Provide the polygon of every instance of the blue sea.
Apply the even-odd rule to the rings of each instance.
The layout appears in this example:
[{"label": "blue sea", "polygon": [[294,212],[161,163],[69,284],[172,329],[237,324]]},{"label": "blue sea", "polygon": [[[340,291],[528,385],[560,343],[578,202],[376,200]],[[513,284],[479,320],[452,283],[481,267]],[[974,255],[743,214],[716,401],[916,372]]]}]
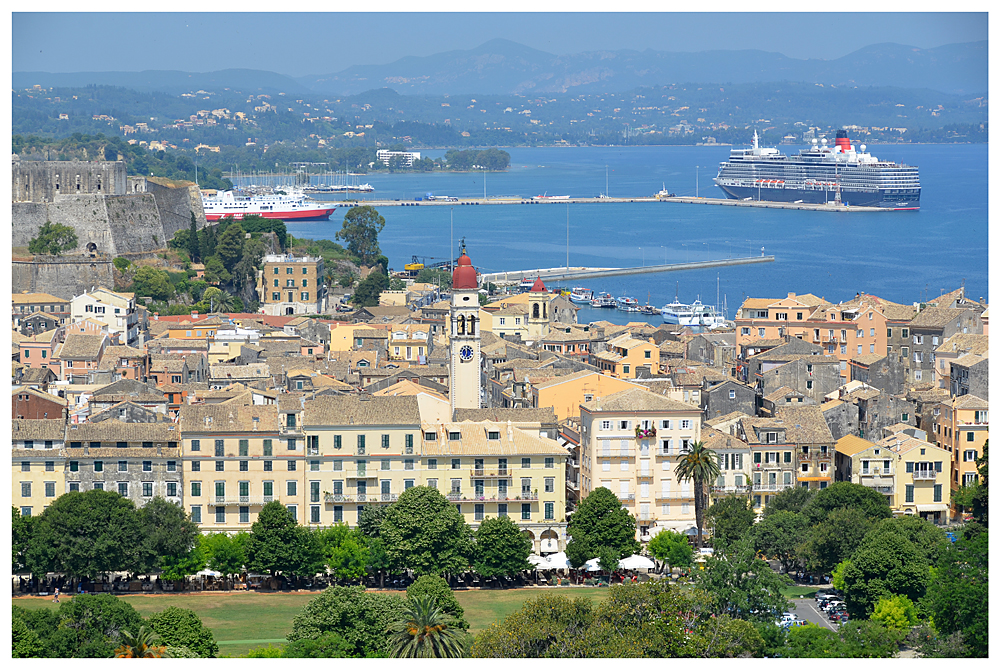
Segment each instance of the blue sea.
[{"label": "blue sea", "polygon": [[[470,258],[480,271],[490,272],[566,266],[568,226],[570,266],[623,267],[755,255],[774,254],[775,263],[610,278],[581,282],[589,288],[661,306],[677,296],[684,302],[726,303],[730,319],[745,296],[782,298],[789,292],[817,294],[835,303],[863,291],[898,303],[914,303],[964,285],[970,298],[988,297],[988,145],[872,145],[868,150],[879,158],[919,166],[922,186],[921,208],[918,212],[838,213],[659,203],[630,203],[385,207],[379,211],[387,222],[379,241],[393,268],[400,268],[414,255],[446,259],[464,236]],[[634,147],[510,148],[511,166],[507,172],[485,174],[487,197],[551,195],[594,197],[606,191],[612,197],[649,197],[665,186],[672,194],[723,197],[712,180],[730,147]],[[482,198],[484,174],[480,173],[374,174],[359,178],[375,186],[371,199],[410,199],[427,194]],[[329,222],[288,223],[288,229],[294,236],[332,239],[341,226],[343,210],[336,211]],[[579,315],[581,323],[602,318],[623,323],[641,318],[637,315],[586,308]],[[801,148],[788,146],[781,151],[793,154]],[[426,151],[425,156],[440,156],[444,151]]]}]

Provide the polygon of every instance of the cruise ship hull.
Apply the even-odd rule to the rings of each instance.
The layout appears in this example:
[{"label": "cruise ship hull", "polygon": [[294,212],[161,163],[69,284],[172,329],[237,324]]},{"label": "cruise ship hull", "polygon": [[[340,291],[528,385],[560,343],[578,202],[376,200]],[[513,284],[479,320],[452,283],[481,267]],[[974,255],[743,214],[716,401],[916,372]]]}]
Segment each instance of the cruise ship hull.
[{"label": "cruise ship hull", "polygon": [[[758,200],[770,202],[818,204],[833,203],[836,198],[836,190],[825,190],[765,187],[761,188],[718,184],[728,198],[742,200]],[[872,207],[902,210],[907,209],[917,210],[920,206],[920,188],[896,194],[854,191],[842,189],[840,193],[841,204],[858,207]]]},{"label": "cruise ship hull", "polygon": [[322,208],[309,210],[295,211],[251,211],[253,210],[219,213],[212,213],[206,212],[205,216],[207,221],[216,221],[228,217],[237,220],[241,219],[245,216],[254,215],[269,219],[292,220],[306,221],[315,220],[328,220],[330,216],[335,210],[335,208]]}]

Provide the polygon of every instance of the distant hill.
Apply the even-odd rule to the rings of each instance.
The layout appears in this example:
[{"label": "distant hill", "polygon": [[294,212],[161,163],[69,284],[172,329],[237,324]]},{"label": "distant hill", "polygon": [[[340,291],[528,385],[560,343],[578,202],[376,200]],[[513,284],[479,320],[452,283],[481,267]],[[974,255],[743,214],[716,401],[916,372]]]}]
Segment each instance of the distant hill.
[{"label": "distant hill", "polygon": [[835,60],[795,59],[773,52],[750,50],[686,53],[645,50],[593,51],[559,57],[502,39],[494,39],[472,50],[454,51],[423,57],[408,57],[386,65],[355,66],[333,74],[300,77],[296,80],[315,91],[347,95],[386,86],[405,94],[516,94],[582,92],[619,92],[638,87],[683,82],[722,82],[735,84],[785,80],[837,85],[886,86],[929,88],[959,95],[984,94],[988,91],[988,41],[948,45],[928,50],[897,44],[874,44]]},{"label": "distant hill", "polygon": [[13,73],[13,87],[20,90],[37,84],[46,87],[76,87],[98,84],[177,94],[201,90],[217,92],[225,88],[248,93],[315,93],[345,96],[388,87],[404,95],[485,95],[625,92],[638,88],[685,82],[715,82],[735,84],[783,81],[842,86],[883,86],[930,89],[961,96],[985,96],[988,91],[988,41],[954,44],[928,49],[889,43],[870,45],[836,60],[796,59],[773,52],[752,49],[687,53],[646,50],[595,51],[558,56],[497,38],[473,49],[451,51],[424,57],[407,57],[385,65],[357,65],[335,73],[294,77],[259,70],[233,69],[204,73],[152,70],[140,72]]},{"label": "distant hill", "polygon": [[310,89],[287,76],[266,71],[246,69],[229,69],[212,72],[197,73],[169,70],[147,70],[139,72],[126,72],[122,71],[59,73],[35,72],[14,72],[12,76],[12,88],[23,89],[38,85],[45,88],[62,87],[70,88],[97,85],[117,86],[143,92],[162,92],[174,95],[202,90],[219,93],[226,88],[247,92],[266,92],[307,93]]}]

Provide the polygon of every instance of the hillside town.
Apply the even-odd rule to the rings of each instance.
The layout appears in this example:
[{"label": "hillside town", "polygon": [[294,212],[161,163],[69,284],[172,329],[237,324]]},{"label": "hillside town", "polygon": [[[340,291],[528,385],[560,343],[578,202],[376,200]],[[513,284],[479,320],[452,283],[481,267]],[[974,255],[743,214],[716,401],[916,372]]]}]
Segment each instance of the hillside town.
[{"label": "hillside town", "polygon": [[[12,295],[12,504],[24,516],[38,516],[63,493],[99,489],[117,492],[140,507],[157,496],[180,505],[204,532],[249,530],[262,506],[278,499],[304,527],[355,526],[366,507],[390,504],[412,486],[433,487],[446,496],[473,529],[488,517],[510,517],[541,556],[566,550],[568,521],[579,504],[601,486],[613,492],[636,522],[636,540],[645,544],[662,529],[696,535],[694,482],[678,475],[678,462],[698,442],[715,452],[720,474],[706,485],[712,501],[734,493],[747,495],[759,516],[777,493],[790,488],[822,489],[843,480],[883,493],[894,515],[913,515],[943,526],[961,522],[967,511],[954,500],[957,490],[973,484],[988,435],[988,308],[959,289],[920,303],[898,304],[864,293],[835,303],[811,294],[746,298],[729,328],[702,332],[670,325],[577,323],[575,304],[539,280],[523,293],[485,297],[471,259],[462,252],[449,291],[409,281],[406,290],[383,292],[382,304],[328,317],[308,291],[287,290],[294,309],[279,313],[150,314],[135,295],[100,286],[69,299],[29,292]],[[316,277],[319,260],[285,255],[266,258],[260,277]]]}]

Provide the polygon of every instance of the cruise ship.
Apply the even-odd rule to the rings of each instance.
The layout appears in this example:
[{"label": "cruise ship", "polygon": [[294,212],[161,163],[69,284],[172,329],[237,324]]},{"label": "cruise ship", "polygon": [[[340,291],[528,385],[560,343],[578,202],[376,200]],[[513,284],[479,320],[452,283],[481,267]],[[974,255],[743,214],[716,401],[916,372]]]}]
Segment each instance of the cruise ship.
[{"label": "cruise ship", "polygon": [[813,138],[811,146],[793,157],[780,153],[778,149],[761,147],[755,130],[751,148],[731,150],[729,160],[721,164],[715,182],[730,199],[751,200],[793,203],[828,204],[885,208],[896,210],[918,210],[920,203],[920,181],[917,167],[880,160],[866,151],[866,145],[854,146],[844,130],[838,130],[834,146],[829,146],[825,138],[819,141]]},{"label": "cruise ship", "polygon": [[724,316],[718,314],[714,306],[710,305],[704,305],[700,300],[696,300],[690,305],[679,302],[675,296],[675,300],[662,308],[661,313],[664,323],[691,327],[697,329],[716,329],[726,325]]},{"label": "cruise ship", "polygon": [[230,217],[237,220],[249,215],[257,215],[265,218],[287,220],[327,220],[336,207],[332,205],[313,201],[300,194],[293,195],[267,194],[262,195],[237,193],[233,191],[225,191],[212,196],[203,196],[203,205],[206,221],[216,221],[226,217]]}]

